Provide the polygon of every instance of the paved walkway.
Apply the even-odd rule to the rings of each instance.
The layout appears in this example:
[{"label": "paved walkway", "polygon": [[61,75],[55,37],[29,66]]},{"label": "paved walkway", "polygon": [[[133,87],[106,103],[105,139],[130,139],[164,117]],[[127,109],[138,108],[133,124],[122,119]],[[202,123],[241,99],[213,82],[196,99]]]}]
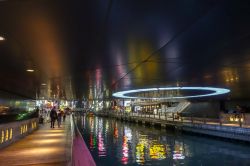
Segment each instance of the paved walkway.
[{"label": "paved walkway", "polygon": [[50,124],[48,123],[41,125],[39,129],[30,135],[27,136],[23,139],[1,150],[0,151],[0,166],[24,165],[27,166],[66,166],[71,164],[69,164],[71,153],[71,134],[70,121],[68,116],[66,122],[63,122],[61,128],[56,127],[53,129],[50,128]]}]

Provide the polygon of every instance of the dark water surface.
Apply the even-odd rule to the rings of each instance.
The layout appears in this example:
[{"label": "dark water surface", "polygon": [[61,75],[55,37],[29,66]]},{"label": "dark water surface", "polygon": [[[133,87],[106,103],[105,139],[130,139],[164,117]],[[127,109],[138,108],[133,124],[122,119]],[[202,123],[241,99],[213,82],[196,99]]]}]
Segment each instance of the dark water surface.
[{"label": "dark water surface", "polygon": [[238,144],[206,137],[204,136],[195,136],[187,135],[163,129],[159,129],[151,127],[145,127],[137,124],[121,122],[114,119],[95,117],[78,116],[78,125],[81,130],[84,139],[95,161],[98,166],[108,166],[131,165],[150,165],[169,166],[179,165],[202,166],[207,166],[224,165],[229,166],[233,165],[242,166],[250,166],[250,144]]}]

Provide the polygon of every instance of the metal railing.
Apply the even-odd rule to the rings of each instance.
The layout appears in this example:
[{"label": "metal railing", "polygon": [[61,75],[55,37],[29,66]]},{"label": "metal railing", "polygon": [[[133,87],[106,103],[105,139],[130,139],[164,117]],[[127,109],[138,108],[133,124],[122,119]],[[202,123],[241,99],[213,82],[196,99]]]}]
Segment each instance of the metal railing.
[{"label": "metal railing", "polygon": [[250,128],[250,125],[243,120],[243,121],[240,120],[236,122],[232,122],[223,120],[219,118],[218,119],[208,118],[206,116],[202,117],[193,117],[195,116],[184,117],[180,116],[176,113],[160,113],[156,114],[138,113],[132,112],[128,113],[124,112],[100,112],[96,114],[106,116],[120,118],[129,119],[133,119],[149,121],[160,122],[164,123],[165,122],[185,123],[198,124],[204,124],[213,125],[226,126],[237,127],[246,128]]}]

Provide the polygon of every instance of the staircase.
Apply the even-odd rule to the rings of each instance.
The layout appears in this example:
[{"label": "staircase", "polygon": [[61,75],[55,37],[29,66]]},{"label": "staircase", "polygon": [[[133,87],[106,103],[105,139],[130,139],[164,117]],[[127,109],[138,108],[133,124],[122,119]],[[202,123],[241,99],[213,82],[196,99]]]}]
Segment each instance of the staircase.
[{"label": "staircase", "polygon": [[184,109],[185,111],[185,107],[186,109],[190,104],[190,102],[188,102],[184,101],[186,102],[181,102],[175,107],[169,107],[166,109],[166,113],[181,113]]},{"label": "staircase", "polygon": [[177,108],[176,106],[173,113],[180,113],[186,109],[190,104],[190,102],[188,102],[184,101],[186,102],[180,102],[177,106]]}]

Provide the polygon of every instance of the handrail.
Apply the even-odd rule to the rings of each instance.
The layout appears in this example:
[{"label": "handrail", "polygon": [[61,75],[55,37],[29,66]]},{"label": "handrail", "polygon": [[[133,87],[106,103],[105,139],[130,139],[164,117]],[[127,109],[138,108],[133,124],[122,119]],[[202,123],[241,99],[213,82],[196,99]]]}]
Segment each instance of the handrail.
[{"label": "handrail", "polygon": [[73,152],[73,143],[75,132],[73,118],[71,114],[70,117],[70,125],[71,131],[70,129],[71,135],[71,142],[70,149],[69,162],[68,160],[67,166],[72,166],[72,162]]},{"label": "handrail", "polygon": [[[133,112],[127,113],[123,113],[119,112],[113,113],[110,112],[109,114],[104,114],[107,116],[111,116],[121,118],[134,118],[145,119],[150,119],[159,121],[184,123],[197,124],[204,124],[213,125],[226,126],[237,127],[246,128],[250,128],[250,125],[245,123],[240,122],[242,121],[236,122],[225,122],[220,119],[205,118],[195,117],[182,117],[176,118],[174,113],[158,114],[152,114],[134,113]],[[101,115],[100,112],[99,114]]]}]

